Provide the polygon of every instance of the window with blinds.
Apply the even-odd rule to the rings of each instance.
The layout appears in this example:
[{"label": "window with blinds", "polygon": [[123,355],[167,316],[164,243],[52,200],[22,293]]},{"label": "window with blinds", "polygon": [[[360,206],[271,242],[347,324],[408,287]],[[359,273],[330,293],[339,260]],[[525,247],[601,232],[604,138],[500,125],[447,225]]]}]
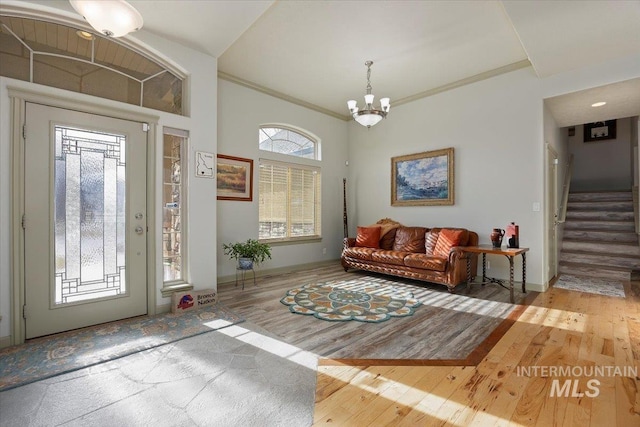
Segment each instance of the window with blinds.
[{"label": "window with blinds", "polygon": [[259,169],[259,239],[275,241],[300,240],[321,237],[320,220],[321,205],[320,200],[321,177],[320,168],[310,166],[272,161],[260,158]]}]

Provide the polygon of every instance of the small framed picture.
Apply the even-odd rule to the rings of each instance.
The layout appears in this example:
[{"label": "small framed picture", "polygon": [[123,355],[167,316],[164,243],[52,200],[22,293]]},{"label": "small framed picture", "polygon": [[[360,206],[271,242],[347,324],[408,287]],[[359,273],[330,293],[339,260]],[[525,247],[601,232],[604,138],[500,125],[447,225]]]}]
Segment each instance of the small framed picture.
[{"label": "small framed picture", "polygon": [[597,141],[604,140],[616,139],[616,120],[609,120],[609,121],[589,123],[583,125],[584,135],[583,142],[593,142]]},{"label": "small framed picture", "polygon": [[195,176],[203,178],[209,178],[213,179],[214,177],[215,164],[214,161],[214,154],[209,152],[199,151],[195,151]]},{"label": "small framed picture", "polygon": [[252,201],[253,189],[253,160],[249,159],[218,154],[217,159],[216,177],[217,179],[217,200]]}]

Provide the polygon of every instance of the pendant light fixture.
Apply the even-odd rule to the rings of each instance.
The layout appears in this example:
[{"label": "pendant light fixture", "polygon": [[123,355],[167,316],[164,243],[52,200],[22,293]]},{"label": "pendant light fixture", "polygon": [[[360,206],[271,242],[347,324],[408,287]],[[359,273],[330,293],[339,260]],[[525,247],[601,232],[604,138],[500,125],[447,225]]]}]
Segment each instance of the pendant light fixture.
[{"label": "pendant light fixture", "polygon": [[367,69],[367,83],[365,99],[365,109],[358,109],[356,100],[349,100],[347,103],[350,113],[357,122],[368,128],[376,124],[386,117],[390,109],[390,98],[382,98],[380,101],[380,109],[373,108],[374,96],[371,92],[372,88],[370,82],[371,66],[374,62],[369,60],[365,62]]},{"label": "pendant light fixture", "polygon": [[110,37],[121,37],[131,32],[139,30],[143,25],[143,19],[140,13],[132,6],[124,0],[69,0],[73,8],[87,20],[87,21],[95,30],[104,35]]}]

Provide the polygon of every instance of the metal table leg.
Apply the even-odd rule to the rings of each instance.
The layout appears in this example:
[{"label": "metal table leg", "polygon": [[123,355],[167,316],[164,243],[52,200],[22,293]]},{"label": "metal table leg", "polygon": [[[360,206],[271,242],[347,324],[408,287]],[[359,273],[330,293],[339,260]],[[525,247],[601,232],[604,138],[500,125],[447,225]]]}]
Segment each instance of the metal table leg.
[{"label": "metal table leg", "polygon": [[471,271],[471,260],[469,254],[467,254],[466,266],[467,276],[467,282],[466,286],[467,294],[469,294],[471,285],[470,286],[472,274]]},{"label": "metal table leg", "polygon": [[487,281],[486,270],[486,255],[484,252],[482,255],[482,283],[483,287],[484,285]]},{"label": "metal table leg", "polygon": [[522,292],[525,293],[526,293],[526,286],[525,288],[526,282],[526,259],[525,252],[524,252],[520,255],[522,255]]},{"label": "metal table leg", "polygon": [[509,286],[510,296],[510,301],[513,305],[514,301],[514,260],[512,256],[507,256],[510,266]]}]

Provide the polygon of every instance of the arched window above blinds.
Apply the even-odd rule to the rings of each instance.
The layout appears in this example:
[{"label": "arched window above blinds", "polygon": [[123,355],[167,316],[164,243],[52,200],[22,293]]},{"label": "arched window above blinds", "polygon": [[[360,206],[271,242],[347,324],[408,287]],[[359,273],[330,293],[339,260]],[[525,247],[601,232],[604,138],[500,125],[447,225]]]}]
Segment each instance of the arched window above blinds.
[{"label": "arched window above blinds", "polygon": [[311,160],[279,160],[260,158],[259,163],[259,239],[263,241],[280,242],[321,239],[321,180],[320,155],[320,141],[307,132],[282,125],[264,125],[259,128],[259,146],[260,150]]},{"label": "arched window above blinds", "polygon": [[317,140],[309,135],[303,133],[283,126],[268,125],[260,126],[259,133],[259,148],[261,150],[288,155],[296,157],[319,160],[320,159],[319,144]]}]

